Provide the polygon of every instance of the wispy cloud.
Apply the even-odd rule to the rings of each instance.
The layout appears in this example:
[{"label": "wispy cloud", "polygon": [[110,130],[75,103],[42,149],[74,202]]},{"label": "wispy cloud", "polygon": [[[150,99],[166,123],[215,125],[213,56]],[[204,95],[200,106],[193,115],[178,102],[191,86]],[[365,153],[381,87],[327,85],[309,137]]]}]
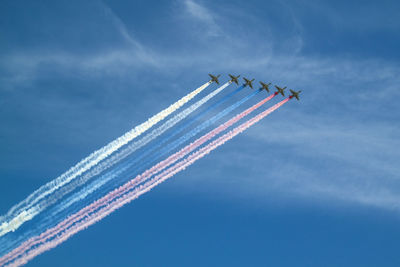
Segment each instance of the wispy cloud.
[{"label": "wispy cloud", "polygon": [[208,23],[214,25],[215,23],[213,16],[210,13],[207,9],[199,4],[192,0],[185,0],[184,2],[187,9],[190,14],[194,17],[206,23]]},{"label": "wispy cloud", "polygon": [[135,39],[133,37],[129,32],[125,24],[114,12],[111,8],[106,5],[107,4],[102,3],[102,6],[108,18],[112,21],[116,28],[123,38],[135,48],[139,49],[143,49],[143,46]]},{"label": "wispy cloud", "polygon": [[327,23],[335,28],[343,30],[356,32],[365,31],[392,30],[397,30],[400,28],[400,24],[398,20],[393,20],[396,16],[399,5],[398,3],[389,1],[384,1],[380,4],[380,8],[384,9],[386,12],[376,12],[377,7],[375,2],[371,1],[365,2],[361,5],[345,5],[344,9],[342,5],[340,15],[337,9],[341,7],[341,5],[335,6],[333,2],[307,1],[295,1],[295,3],[301,16],[308,16],[304,13],[318,15],[321,19],[321,23]]},{"label": "wispy cloud", "polygon": [[[237,193],[262,196],[266,194],[285,195],[289,194],[298,198],[315,199],[331,203],[342,202],[349,202],[393,210],[400,211],[400,152],[394,148],[400,145],[398,138],[399,128],[391,124],[377,121],[366,123],[358,122],[351,118],[341,119],[319,114],[290,113],[290,120],[282,119],[282,114],[277,120],[272,116],[245,134],[242,141],[251,152],[246,154],[238,153],[240,148],[226,150],[223,156],[215,158],[213,163],[228,168],[235,166],[242,166],[248,170],[245,183],[240,183]],[[239,176],[230,179],[245,179]],[[288,103],[293,106],[298,103]]]},{"label": "wispy cloud", "polygon": [[[400,203],[400,187],[395,180],[398,176],[400,163],[396,161],[400,156],[396,149],[398,145],[398,126],[386,121],[387,116],[394,116],[399,113],[398,109],[385,112],[386,107],[396,104],[392,99],[400,96],[398,88],[400,68],[399,64],[376,58],[356,58],[346,55],[313,55],[302,53],[308,41],[303,36],[304,29],[298,16],[292,11],[290,36],[279,36],[271,25],[245,13],[229,9],[229,15],[219,8],[218,17],[204,1],[184,0],[182,4],[185,15],[180,34],[186,35],[200,24],[206,36],[218,40],[209,45],[198,45],[199,39],[190,40],[183,44],[187,51],[177,51],[172,48],[165,48],[161,51],[154,47],[150,49],[144,42],[135,37],[134,32],[112,9],[104,5],[107,21],[113,25],[125,44],[108,49],[96,50],[82,56],[69,51],[59,50],[51,52],[21,51],[1,56],[0,65],[2,75],[0,79],[1,87],[17,88],[22,84],[32,83],[47,74],[41,69],[50,66],[54,69],[77,71],[90,80],[105,76],[126,78],[144,71],[156,72],[183,79],[182,72],[192,77],[213,71],[230,72],[246,74],[278,84],[284,84],[304,91],[303,105],[296,107],[296,112],[289,116],[297,122],[276,121],[270,119],[245,135],[254,143],[259,142],[265,146],[277,144],[287,147],[296,157],[321,162],[329,162],[334,171],[325,173],[303,166],[294,166],[286,172],[278,169],[271,169],[263,188],[270,187],[274,180],[278,181],[275,187],[282,191],[291,191],[308,197],[328,195],[333,198],[380,206],[392,207]],[[268,154],[245,155],[256,166]],[[262,170],[254,170],[254,181],[262,180]],[[291,103],[280,112],[294,109]],[[234,161],[245,156],[235,154]],[[254,30],[248,31],[249,26],[254,26]],[[243,25],[242,20],[251,23]]]},{"label": "wispy cloud", "polygon": [[206,26],[206,34],[213,37],[218,36],[221,34],[221,30],[217,23],[216,22],[216,15],[214,14],[204,6],[193,0],[185,0],[184,3],[187,12],[192,18],[201,22]]},{"label": "wispy cloud", "polygon": [[[102,5],[106,13],[108,18],[112,21],[120,35],[132,46],[132,49],[128,51],[135,56],[137,62],[138,61],[155,66],[157,66],[158,62],[156,56],[152,55],[152,52],[147,49],[138,41],[131,35],[125,23],[115,13],[112,9],[103,3]],[[127,59],[127,61],[132,61],[132,56],[123,55],[122,53],[113,53],[109,54],[106,60],[99,62],[98,58],[95,63],[101,63],[102,66],[104,63],[116,61],[127,62],[123,59]]]}]

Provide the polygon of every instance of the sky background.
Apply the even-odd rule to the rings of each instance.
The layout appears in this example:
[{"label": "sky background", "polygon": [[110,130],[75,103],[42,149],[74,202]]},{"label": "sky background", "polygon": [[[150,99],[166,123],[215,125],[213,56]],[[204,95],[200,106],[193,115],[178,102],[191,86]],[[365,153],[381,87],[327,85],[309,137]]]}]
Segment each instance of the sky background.
[{"label": "sky background", "polygon": [[[27,266],[338,266],[399,266],[400,224],[400,107],[398,103],[400,95],[400,22],[398,1],[284,1],[128,1],[124,0],[104,1],[2,1],[0,5],[0,214],[39,187],[65,171],[81,159],[166,107],[208,80],[207,73],[221,73],[225,82],[229,72],[303,91],[300,102],[292,101],[244,133],[153,190],[52,250],[32,260]],[[205,96],[214,86],[204,91]]]}]

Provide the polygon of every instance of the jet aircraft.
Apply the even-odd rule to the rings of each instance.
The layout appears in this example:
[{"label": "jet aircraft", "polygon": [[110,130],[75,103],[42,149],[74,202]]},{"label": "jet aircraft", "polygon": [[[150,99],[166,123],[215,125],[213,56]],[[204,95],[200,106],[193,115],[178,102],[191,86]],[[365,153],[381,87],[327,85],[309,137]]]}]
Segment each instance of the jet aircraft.
[{"label": "jet aircraft", "polygon": [[207,74],[211,77],[211,82],[217,82],[215,83],[219,84],[218,77],[219,79],[220,75],[215,76],[211,74]]},{"label": "jet aircraft", "polygon": [[284,87],[282,88],[276,85],[275,84],[275,88],[279,91],[277,91],[278,95],[279,93],[283,95],[281,96],[284,96],[284,90],[288,87]]},{"label": "jet aircraft", "polygon": [[240,76],[241,75],[236,76],[229,74],[227,75],[229,75],[231,79],[230,82],[235,82],[238,86],[238,79]]},{"label": "jet aircraft", "polygon": [[250,80],[244,77],[243,78],[245,81],[244,87],[248,86],[253,89],[252,83],[254,80],[255,79]]},{"label": "jet aircraft", "polygon": [[289,97],[291,98],[295,97],[298,101],[299,99],[299,93],[300,95],[301,91],[296,92],[296,91],[290,89],[290,92],[293,94]]},{"label": "jet aircraft", "polygon": [[262,87],[259,89],[263,90],[267,90],[265,91],[269,92],[269,85],[271,85],[271,83],[265,84],[265,83],[260,81],[260,83]]}]

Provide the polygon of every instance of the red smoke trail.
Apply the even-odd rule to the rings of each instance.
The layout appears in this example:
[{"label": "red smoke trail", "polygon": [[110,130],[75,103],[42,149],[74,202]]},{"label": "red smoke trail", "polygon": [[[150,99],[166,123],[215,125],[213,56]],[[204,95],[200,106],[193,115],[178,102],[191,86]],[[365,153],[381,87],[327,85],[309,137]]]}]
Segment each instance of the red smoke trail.
[{"label": "red smoke trail", "polygon": [[[240,133],[278,108],[289,100],[288,98],[275,105],[262,113],[239,126],[198,151],[190,155],[187,159],[183,160],[146,183],[138,187],[134,190],[124,195],[123,194],[127,192],[159,171],[172,164],[192,151],[245,116],[249,114],[276,95],[275,93],[215,129],[207,134],[201,137],[194,142],[158,164],[121,187],[116,189],[97,201],[94,202],[80,211],[69,217],[59,224],[36,237],[29,239],[11,252],[0,259],[0,265],[12,260],[21,255],[35,245],[39,244],[56,235],[58,236],[52,240],[31,250],[12,264],[21,265],[41,253],[56,246],[66,240],[71,236],[103,218],[115,210],[150,190],[157,185],[182,170],[214,149]],[[120,199],[113,200],[117,197],[123,195]],[[105,205],[102,209],[96,210]],[[93,214],[89,213],[98,210]],[[63,231],[67,231],[60,235]],[[70,229],[67,228],[73,225]]]}]

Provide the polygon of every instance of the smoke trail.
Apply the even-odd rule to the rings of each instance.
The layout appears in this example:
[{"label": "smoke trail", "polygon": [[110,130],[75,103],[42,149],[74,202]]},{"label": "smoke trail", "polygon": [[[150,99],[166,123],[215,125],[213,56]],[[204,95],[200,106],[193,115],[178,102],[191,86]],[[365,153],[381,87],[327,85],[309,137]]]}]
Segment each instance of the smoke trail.
[{"label": "smoke trail", "polygon": [[[284,100],[239,126],[193,154],[186,159],[177,164],[143,185],[132,191],[122,198],[114,200],[117,197],[129,191],[134,186],[137,181],[133,180],[142,180],[152,172],[157,172],[164,168],[165,162],[179,159],[179,154],[186,154],[202,144],[218,133],[218,129],[222,129],[228,127],[234,123],[234,119],[238,120],[249,114],[274,96],[270,96],[235,117],[197,140],[180,151],[169,157],[168,159],[161,162],[143,174],[134,179],[78,212],[70,216],[56,226],[46,231],[35,238],[31,238],[9,253],[0,259],[0,265],[12,261],[34,246],[35,248],[28,252],[23,258],[16,261],[17,265],[21,264],[46,250],[55,246],[69,238],[70,236],[103,218],[116,209],[127,203],[173,175],[177,172],[184,169],[198,159],[209,153],[209,152],[245,130],[287,102],[290,98]],[[46,244],[37,246],[39,244],[55,236],[54,240],[50,240]],[[138,190],[144,191],[142,193],[132,196],[132,193]],[[75,229],[71,231],[67,230],[72,224]],[[90,215],[101,206],[105,207]],[[67,232],[60,234],[66,230]],[[86,223],[83,226],[82,222]]]},{"label": "smoke trail", "polygon": [[[114,178],[119,177],[123,173],[131,173],[136,166],[132,165],[138,162],[146,156],[149,155],[152,150],[147,150],[140,155],[136,157],[131,161],[127,162],[123,165],[114,170],[109,173],[105,174],[101,177],[95,181],[95,183],[83,189],[72,196],[70,198],[65,204],[59,207],[55,213],[56,213],[67,208],[74,203],[85,198],[90,194],[97,190],[102,186]],[[200,132],[210,126],[217,121],[228,114],[253,97],[261,91],[257,91],[253,93],[227,108],[216,115],[195,128],[183,136],[171,143],[166,146],[151,159],[146,161],[145,163],[141,164],[141,169],[145,166],[147,166],[161,158],[171,151],[191,138],[195,136]],[[164,143],[165,142],[160,142],[155,148]],[[173,134],[176,135],[175,131]]]},{"label": "smoke trail", "polygon": [[[55,203],[64,196],[74,190],[79,186],[87,182],[91,178],[117,163],[119,161],[125,158],[138,149],[149,143],[149,142],[163,133],[175,125],[207,102],[231,84],[231,82],[227,82],[209,94],[187,108],[168,120],[162,125],[140,139],[124,148],[102,162],[80,177],[76,178],[75,180],[61,188],[53,194],[41,201],[31,209],[37,212],[32,217],[33,217]],[[35,232],[35,229],[31,230]],[[17,240],[13,241],[17,243]]]},{"label": "smoke trail", "polygon": [[[70,221],[64,219],[65,225],[58,225],[64,227],[64,229],[70,225],[67,224],[80,219],[102,206],[105,203],[112,201],[113,197],[120,195],[134,187],[142,181],[149,178],[154,174],[166,167],[172,164],[192,151],[210,139],[226,129],[238,121],[242,118],[261,106],[274,97],[276,93],[268,97],[231,119],[227,122],[221,125],[195,141],[195,142],[187,146],[165,160],[159,163],[153,167],[129,182],[122,186],[107,194],[107,197],[101,198],[85,208],[81,209],[80,212],[76,213],[72,216],[69,216]],[[53,233],[49,230],[39,236],[39,240]],[[41,241],[35,241],[33,240],[31,245],[36,244]]]},{"label": "smoke trail", "polygon": [[149,129],[154,125],[178,109],[193,98],[212,83],[208,82],[198,88],[157,114],[150,118],[145,122],[137,126],[131,130],[102,148],[94,152],[60,176],[44,185],[27,197],[27,198],[11,208],[8,213],[0,218],[0,236],[15,230],[26,221],[30,220],[39,213],[35,209],[31,208],[37,202],[91,168],[117,150],[122,146],[126,144]]},{"label": "smoke trail", "polygon": [[[93,184],[87,186],[74,194],[55,207],[55,210],[51,211],[50,216],[52,221],[57,220],[55,216],[60,217],[65,216],[62,214],[58,214],[62,211],[66,209],[78,201],[86,198],[90,194],[101,187],[108,181],[117,176],[127,169],[130,166],[124,163],[124,165],[116,167],[117,169],[96,179]],[[196,116],[163,139],[154,146],[146,149],[145,152],[136,157],[133,162],[137,162],[145,156],[151,153],[151,149],[157,148],[170,138],[176,135],[202,117],[208,112],[214,109],[228,100],[234,95],[243,89],[245,87],[241,86],[227,95],[201,113],[196,115]],[[246,97],[230,107],[226,109],[212,119],[212,121],[203,123],[203,128],[209,126],[214,122],[226,115],[259,92],[259,89],[257,91]],[[126,152],[118,152],[118,153],[107,159],[94,168],[97,169],[101,167],[105,164],[112,164],[108,163],[114,158]],[[65,186],[63,190],[67,188],[76,188],[79,181],[80,183],[81,177],[72,183]],[[13,240],[13,244],[18,244],[19,240],[23,240],[23,236]],[[24,234],[26,236],[34,234],[35,229],[34,229]],[[45,204],[48,206],[52,204],[47,197]],[[4,245],[0,247],[0,252],[6,250]],[[95,175],[92,171],[83,176]],[[57,199],[61,197],[58,191],[57,195]],[[174,116],[179,118],[184,116],[178,115]],[[199,106],[195,104],[191,106]],[[198,133],[201,129],[197,129]],[[115,184],[111,185],[115,188]],[[169,125],[169,122],[164,123]],[[110,190],[105,188],[104,190]],[[49,223],[45,221],[44,223]],[[180,113],[186,112],[184,111]]]},{"label": "smoke trail", "polygon": [[[51,215],[54,216],[74,203],[85,198],[111,180],[125,172],[132,170],[133,164],[137,163],[142,159],[149,155],[167,141],[178,134],[198,120],[208,112],[214,109],[229,99],[238,92],[244,88],[242,86],[232,92],[203,112],[197,115],[192,119],[177,129],[168,136],[162,139],[148,148],[142,153],[133,159],[116,168],[117,169],[103,175],[99,178],[95,180],[93,184],[89,185],[73,195],[69,197],[69,199],[63,202]],[[150,161],[153,162],[160,158],[189,139],[197,134],[204,129],[210,126],[221,118],[225,116],[256,95],[261,91],[258,90],[222,111],[210,119],[206,121],[199,126],[189,132],[189,133],[175,141],[171,144],[163,148],[161,152],[159,152],[157,157]],[[148,160],[143,166],[150,164]]]},{"label": "smoke trail", "polygon": [[61,198],[72,191],[77,187],[87,182],[89,179],[107,169],[137,150],[144,146],[157,137],[178,123],[207,102],[231,84],[229,81],[195,103],[168,120],[159,127],[153,130],[142,138],[129,145],[124,149],[116,153],[96,166],[87,173],[82,176],[77,178],[72,182],[59,189],[56,193],[41,201],[35,206],[32,208],[38,213],[39,213],[48,207],[56,203]]},{"label": "smoke trail", "polygon": [[[114,194],[121,194],[122,190],[128,190],[142,182],[158,172],[182,158],[195,149],[204,143],[220,133],[241,119],[246,116],[259,107],[264,104],[275,96],[276,96],[276,92],[245,111],[243,112],[211,131],[207,134],[198,139],[193,143],[187,146],[183,149],[154,166],[135,179],[134,179],[129,183],[125,184],[125,187],[128,186],[127,188],[121,187],[116,191],[114,190]],[[95,205],[101,205],[102,203],[99,199]],[[98,207],[86,211],[91,212]],[[110,193],[109,196],[112,197],[113,193]]]}]

